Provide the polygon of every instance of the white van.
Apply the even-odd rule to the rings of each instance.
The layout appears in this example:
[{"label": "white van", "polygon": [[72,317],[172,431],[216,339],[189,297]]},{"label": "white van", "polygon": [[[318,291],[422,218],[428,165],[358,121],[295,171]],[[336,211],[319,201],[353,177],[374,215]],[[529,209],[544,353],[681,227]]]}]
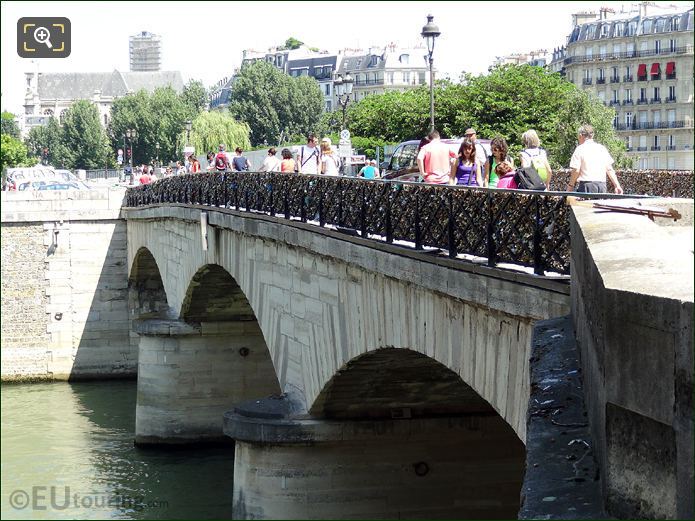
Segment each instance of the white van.
[{"label": "white van", "polygon": [[80,180],[68,170],[57,170],[50,166],[44,166],[38,165],[33,167],[28,167],[8,168],[6,172],[7,178],[7,182],[5,186],[5,190],[9,190],[11,185],[16,190],[52,190],[75,189],[82,190],[91,188]]}]

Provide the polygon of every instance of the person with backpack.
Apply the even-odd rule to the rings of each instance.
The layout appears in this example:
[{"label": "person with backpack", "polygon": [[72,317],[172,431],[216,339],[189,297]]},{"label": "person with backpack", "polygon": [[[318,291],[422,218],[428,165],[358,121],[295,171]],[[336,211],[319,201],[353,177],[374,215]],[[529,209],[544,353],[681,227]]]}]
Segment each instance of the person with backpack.
[{"label": "person with backpack", "polygon": [[552,176],[552,170],[548,161],[546,151],[540,147],[540,140],[536,131],[532,129],[530,129],[523,133],[521,138],[524,148],[520,153],[520,167],[525,168],[533,166],[541,180],[546,186],[545,190],[549,191],[550,183]]},{"label": "person with backpack", "polygon": [[510,156],[508,154],[508,145],[505,139],[497,135],[490,143],[491,154],[488,158],[486,165],[484,184],[487,187],[496,188],[499,179],[496,172],[496,167],[504,161],[513,167],[514,163]]},{"label": "person with backpack", "polygon": [[309,174],[313,174],[315,175],[320,173],[320,150],[316,142],[317,141],[316,137],[313,133],[308,135],[307,144],[300,147],[296,157],[296,168],[298,173]]},{"label": "person with backpack", "polygon": [[241,147],[237,147],[235,150],[236,156],[232,159],[233,166],[235,171],[250,171],[250,163],[248,159],[243,156],[243,151]]},{"label": "person with backpack", "polygon": [[225,145],[220,144],[218,148],[218,152],[215,157],[214,166],[215,170],[219,172],[223,172],[227,170],[232,170],[227,156],[225,152]]}]

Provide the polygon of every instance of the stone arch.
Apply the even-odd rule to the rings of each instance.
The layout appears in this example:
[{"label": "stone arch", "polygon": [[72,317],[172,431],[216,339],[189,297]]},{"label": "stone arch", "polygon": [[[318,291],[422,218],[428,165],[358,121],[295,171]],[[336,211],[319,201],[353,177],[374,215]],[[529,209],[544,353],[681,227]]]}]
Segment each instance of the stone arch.
[{"label": "stone arch", "polygon": [[311,415],[332,419],[351,419],[409,417],[415,418],[469,414],[497,414],[493,407],[485,400],[457,374],[436,360],[414,350],[399,348],[382,348],[361,355],[351,360],[328,381],[310,409]]},{"label": "stone arch", "polygon": [[198,270],[189,284],[181,306],[180,317],[187,322],[252,321],[256,321],[256,316],[245,294],[235,279],[221,266],[214,264],[207,264]]},{"label": "stone arch", "polygon": [[170,308],[159,268],[155,259],[150,250],[145,247],[140,247],[137,252],[132,263],[128,283],[129,307],[131,318],[139,319],[154,318],[174,318],[174,313]]}]

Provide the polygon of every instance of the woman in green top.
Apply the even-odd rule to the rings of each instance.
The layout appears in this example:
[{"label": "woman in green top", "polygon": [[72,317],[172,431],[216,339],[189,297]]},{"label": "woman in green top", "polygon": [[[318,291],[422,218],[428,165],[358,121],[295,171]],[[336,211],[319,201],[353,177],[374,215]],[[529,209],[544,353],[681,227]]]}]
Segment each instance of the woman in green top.
[{"label": "woman in green top", "polygon": [[485,182],[484,186],[489,187],[497,187],[498,177],[495,171],[497,165],[503,162],[508,162],[513,168],[513,160],[508,155],[508,146],[504,138],[498,136],[498,137],[493,138],[490,144],[492,155],[488,158],[485,176]]}]

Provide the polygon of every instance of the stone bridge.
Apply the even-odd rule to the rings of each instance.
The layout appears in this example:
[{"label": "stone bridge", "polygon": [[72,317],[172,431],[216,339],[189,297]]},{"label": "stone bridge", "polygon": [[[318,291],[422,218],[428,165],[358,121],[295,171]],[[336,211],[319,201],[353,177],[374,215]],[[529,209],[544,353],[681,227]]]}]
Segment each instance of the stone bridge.
[{"label": "stone bridge", "polygon": [[220,440],[227,435],[236,439],[235,482],[235,515],[239,517],[450,516],[516,517],[524,463],[531,340],[534,321],[568,314],[570,305],[568,282],[492,268],[368,240],[298,222],[222,209],[170,205],[127,209],[130,318],[140,339],[136,439],[138,443],[175,443]]}]

